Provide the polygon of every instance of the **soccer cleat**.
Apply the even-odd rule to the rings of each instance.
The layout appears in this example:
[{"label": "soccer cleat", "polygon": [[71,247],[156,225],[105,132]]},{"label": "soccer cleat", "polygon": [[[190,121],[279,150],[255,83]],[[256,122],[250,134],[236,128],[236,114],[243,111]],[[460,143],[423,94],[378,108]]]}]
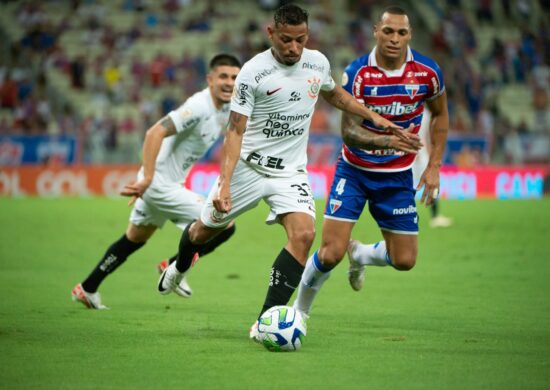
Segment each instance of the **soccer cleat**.
[{"label": "soccer cleat", "polygon": [[[160,273],[158,274],[162,274],[165,269],[170,265],[169,259],[164,259],[158,263],[157,266],[157,271]],[[194,256],[192,260],[192,266],[198,261],[199,257],[199,253],[197,251]]]},{"label": "soccer cleat", "polygon": [[429,226],[433,228],[443,228],[450,227],[453,223],[452,219],[441,215],[438,216],[433,218],[429,221]]},{"label": "soccer cleat", "polygon": [[163,260],[157,264],[157,270],[159,274],[162,274],[167,267],[169,266],[169,262],[168,259],[165,259]]},{"label": "soccer cleat", "polygon": [[157,288],[161,294],[166,295],[173,291],[178,295],[186,298],[192,296],[192,291],[185,279],[185,274],[178,271],[175,266],[175,262],[167,267],[163,272],[160,277]]},{"label": "soccer cleat", "polygon": [[98,292],[94,293],[89,293],[85,291],[80,283],[75,286],[71,292],[73,302],[80,302],[90,309],[95,309],[100,310],[109,309],[105,306],[101,302],[100,294]]},{"label": "soccer cleat", "polygon": [[361,290],[364,284],[365,276],[366,266],[354,258],[353,254],[357,246],[360,245],[360,242],[356,240],[350,240],[347,251],[350,265],[348,271],[348,279],[351,286],[353,290],[357,291]]},{"label": "soccer cleat", "polygon": [[258,324],[259,324],[258,320],[254,322],[250,328],[249,333],[249,339],[257,343],[261,343],[259,336]]}]

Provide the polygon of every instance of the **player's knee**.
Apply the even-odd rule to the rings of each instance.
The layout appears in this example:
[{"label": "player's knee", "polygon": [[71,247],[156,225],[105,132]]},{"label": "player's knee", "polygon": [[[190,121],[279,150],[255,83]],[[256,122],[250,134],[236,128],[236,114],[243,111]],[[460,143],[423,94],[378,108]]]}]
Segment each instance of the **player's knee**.
[{"label": "player's knee", "polygon": [[319,259],[324,266],[328,268],[334,268],[343,258],[345,254],[345,249],[343,250],[334,245],[322,245],[318,252]]},{"label": "player's knee", "polygon": [[207,242],[212,238],[209,230],[205,228],[205,226],[197,221],[191,225],[188,231],[189,239],[193,244],[197,244],[199,245]]},{"label": "player's knee", "polygon": [[415,266],[416,262],[416,255],[412,254],[403,254],[395,258],[391,257],[392,263],[392,264],[397,270],[406,271],[410,270]]},{"label": "player's knee", "polygon": [[303,229],[293,233],[289,238],[293,244],[309,250],[311,247],[315,238],[315,229]]}]

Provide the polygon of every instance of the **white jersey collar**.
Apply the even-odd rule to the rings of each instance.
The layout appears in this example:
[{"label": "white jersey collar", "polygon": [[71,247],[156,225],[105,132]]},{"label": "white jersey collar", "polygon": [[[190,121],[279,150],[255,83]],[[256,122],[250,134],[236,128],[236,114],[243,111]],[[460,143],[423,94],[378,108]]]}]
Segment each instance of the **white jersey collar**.
[{"label": "white jersey collar", "polygon": [[398,69],[394,70],[388,70],[381,67],[377,64],[376,55],[376,50],[377,46],[375,46],[370,53],[368,61],[368,66],[376,67],[385,73],[389,77],[397,77],[402,75],[406,66],[407,62],[413,61],[414,59],[410,46],[407,46],[407,54],[406,59],[402,66]]}]

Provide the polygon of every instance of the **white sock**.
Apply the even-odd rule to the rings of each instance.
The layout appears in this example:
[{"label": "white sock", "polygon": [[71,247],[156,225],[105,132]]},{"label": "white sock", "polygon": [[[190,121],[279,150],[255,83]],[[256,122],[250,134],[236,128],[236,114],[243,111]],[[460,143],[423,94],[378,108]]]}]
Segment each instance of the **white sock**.
[{"label": "white sock", "polygon": [[385,241],[381,241],[374,244],[360,244],[356,245],[355,249],[352,254],[353,258],[359,261],[361,264],[373,266],[385,266],[392,265],[388,254],[386,249],[386,245]]},{"label": "white sock", "polygon": [[319,261],[317,252],[315,252],[308,260],[304,269],[299,286],[296,299],[293,305],[293,307],[302,312],[309,315],[314,299],[324,283],[329,277],[332,270],[325,267]]}]

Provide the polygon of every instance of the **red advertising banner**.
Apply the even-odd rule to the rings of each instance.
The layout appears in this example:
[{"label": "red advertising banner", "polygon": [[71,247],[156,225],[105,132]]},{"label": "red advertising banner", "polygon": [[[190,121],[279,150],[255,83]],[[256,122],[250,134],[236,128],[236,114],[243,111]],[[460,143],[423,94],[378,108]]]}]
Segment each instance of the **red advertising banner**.
[{"label": "red advertising banner", "polygon": [[[53,197],[64,196],[117,196],[124,185],[135,180],[138,166],[82,166],[60,167],[29,166],[13,167],[0,167],[0,196],[18,197],[25,196]],[[443,167],[441,171],[441,196],[452,199],[464,199],[487,198],[510,199],[541,198],[544,193],[544,183],[550,172],[549,167],[522,167],[487,166],[477,168],[467,169],[452,167]],[[197,164],[191,172],[185,185],[194,191],[206,195],[220,172],[217,164]],[[334,166],[313,166],[308,168],[311,187],[316,198],[324,198],[330,189]]]}]

